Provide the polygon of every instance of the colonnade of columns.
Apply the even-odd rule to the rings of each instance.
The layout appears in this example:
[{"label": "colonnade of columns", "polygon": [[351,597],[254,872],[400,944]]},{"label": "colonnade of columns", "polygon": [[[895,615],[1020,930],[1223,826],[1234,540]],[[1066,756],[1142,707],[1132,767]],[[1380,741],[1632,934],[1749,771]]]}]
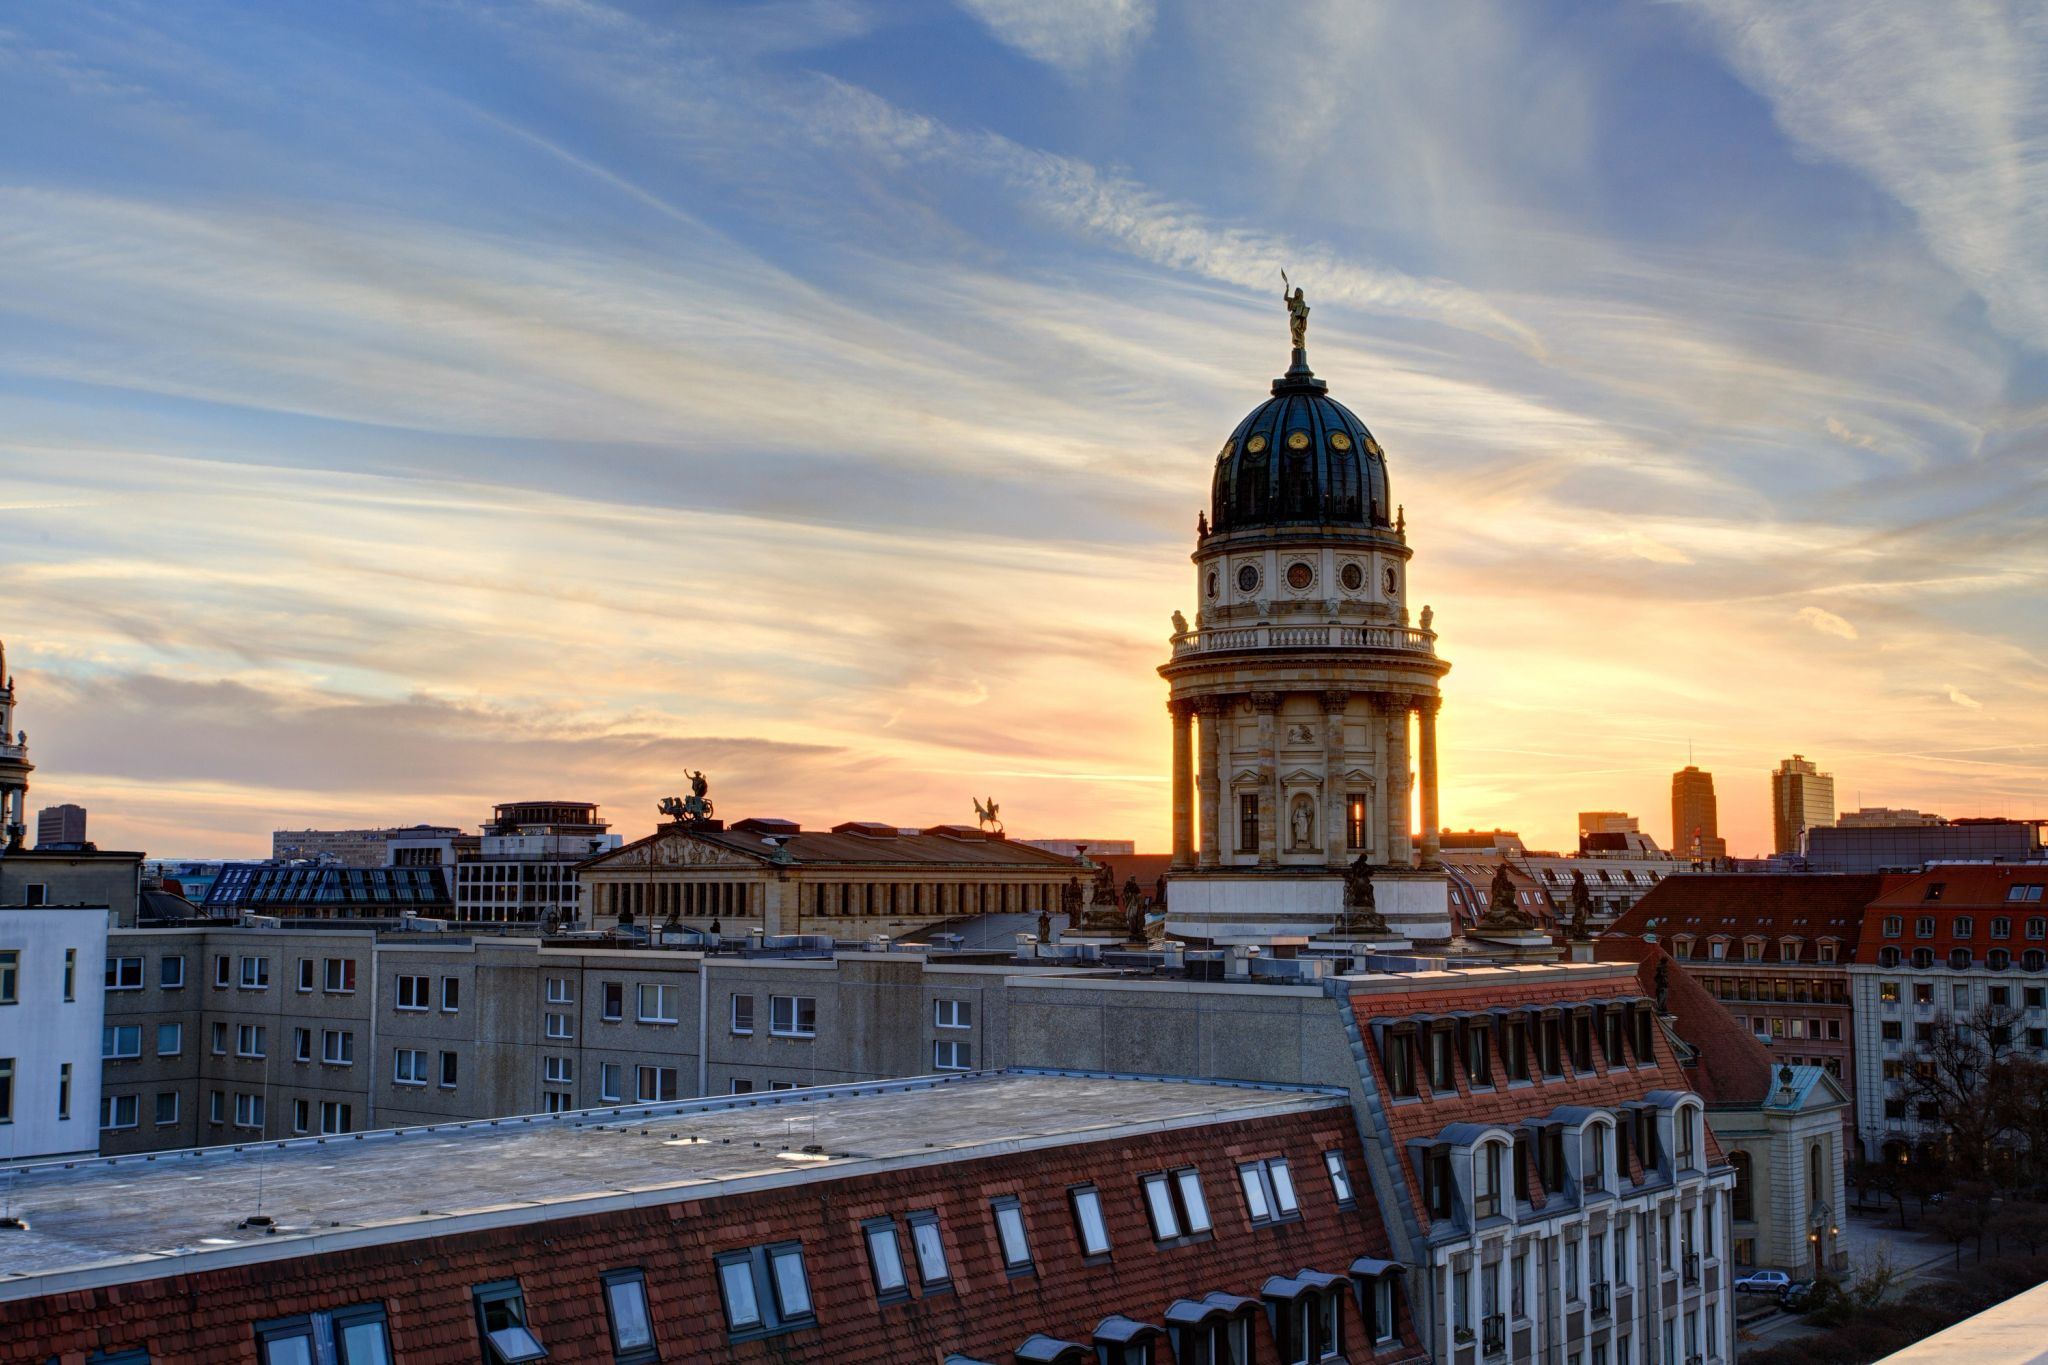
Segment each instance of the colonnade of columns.
[{"label": "colonnade of columns", "polygon": [[[1172,863],[1177,869],[1223,865],[1222,823],[1234,815],[1232,797],[1256,796],[1256,848],[1259,867],[1279,867],[1286,821],[1278,760],[1277,729],[1283,694],[1262,690],[1237,695],[1174,699],[1167,704],[1172,726]],[[1440,854],[1436,716],[1440,703],[1436,696],[1326,690],[1319,693],[1323,757],[1319,826],[1323,859],[1328,866],[1341,867],[1363,850],[1350,846],[1350,798],[1342,773],[1347,755],[1343,733],[1354,696],[1376,704],[1368,722],[1379,727],[1373,798],[1380,816],[1374,834],[1384,833],[1380,861],[1400,866],[1411,863],[1408,796],[1410,711],[1416,713],[1422,835],[1419,861],[1433,866]],[[1255,790],[1249,794],[1233,789],[1221,766],[1228,751],[1223,735],[1237,706],[1247,705],[1256,718]],[[1235,852],[1250,851],[1234,838]]]}]

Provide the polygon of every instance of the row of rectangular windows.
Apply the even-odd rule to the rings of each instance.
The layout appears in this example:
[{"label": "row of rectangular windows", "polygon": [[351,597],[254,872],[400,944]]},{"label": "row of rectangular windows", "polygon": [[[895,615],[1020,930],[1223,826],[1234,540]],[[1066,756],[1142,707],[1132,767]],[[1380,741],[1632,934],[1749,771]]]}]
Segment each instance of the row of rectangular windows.
[{"label": "row of rectangular windows", "polygon": [[[1949,936],[1956,938],[1974,937],[1975,923],[1972,915],[1954,915],[1949,921]],[[2025,921],[2025,937],[2034,940],[2048,939],[2048,917],[2032,916]],[[1989,937],[1996,939],[2011,938],[2013,921],[2007,916],[1994,916],[1989,919]],[[1926,915],[1915,918],[1915,938],[1934,938],[1937,933],[1938,925],[1937,916]],[[1889,915],[1882,919],[1882,933],[1885,938],[1902,938],[1904,925],[1903,916]],[[2039,900],[2039,887],[2032,887],[2036,894],[2030,898],[2008,895],[2011,900],[2030,899]],[[2023,885],[2010,888],[2015,892],[2031,889]]]}]

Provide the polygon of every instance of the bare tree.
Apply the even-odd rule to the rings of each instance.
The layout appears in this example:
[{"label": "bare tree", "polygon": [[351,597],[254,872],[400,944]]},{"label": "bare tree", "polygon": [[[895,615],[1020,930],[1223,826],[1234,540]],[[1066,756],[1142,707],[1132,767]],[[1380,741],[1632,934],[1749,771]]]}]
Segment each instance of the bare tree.
[{"label": "bare tree", "polygon": [[1907,1057],[1902,1092],[1923,1128],[1940,1141],[1956,1174],[1966,1177],[1988,1177],[1998,1164],[1996,1155],[2012,1148],[2011,1116],[2004,1104],[1991,1102],[1992,1083],[2013,1058],[2015,1026],[2021,1017],[2017,1010],[1985,1002],[1959,1017],[1945,1012],[1924,1026],[1925,1032]]}]

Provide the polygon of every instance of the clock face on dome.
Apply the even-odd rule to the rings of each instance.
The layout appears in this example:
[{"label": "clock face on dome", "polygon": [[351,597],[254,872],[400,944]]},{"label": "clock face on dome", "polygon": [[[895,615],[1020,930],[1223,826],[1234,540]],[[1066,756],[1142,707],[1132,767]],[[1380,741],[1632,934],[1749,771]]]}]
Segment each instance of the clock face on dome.
[{"label": "clock face on dome", "polygon": [[1330,437],[1330,443],[1333,448],[1339,451],[1346,451],[1350,449],[1352,444],[1351,439],[1348,434],[1341,431],[1333,433]]},{"label": "clock face on dome", "polygon": [[1240,567],[1237,572],[1237,582],[1241,592],[1249,594],[1257,589],[1260,579],[1259,569],[1254,565],[1246,564]]},{"label": "clock face on dome", "polygon": [[1315,575],[1312,567],[1307,562],[1297,561],[1288,566],[1286,573],[1286,580],[1290,588],[1296,591],[1304,591],[1313,584]]}]

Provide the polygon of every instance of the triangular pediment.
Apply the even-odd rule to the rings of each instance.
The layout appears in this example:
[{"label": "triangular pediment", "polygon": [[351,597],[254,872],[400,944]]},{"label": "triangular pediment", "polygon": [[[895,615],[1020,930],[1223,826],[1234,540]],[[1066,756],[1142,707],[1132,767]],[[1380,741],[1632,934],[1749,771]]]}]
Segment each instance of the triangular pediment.
[{"label": "triangular pediment", "polygon": [[1256,768],[1246,768],[1240,770],[1232,779],[1232,785],[1255,784],[1261,782],[1261,775]]},{"label": "triangular pediment", "polygon": [[1281,775],[1281,782],[1292,785],[1315,785],[1321,782],[1321,773],[1305,768],[1297,768]]},{"label": "triangular pediment", "polygon": [[766,857],[753,857],[684,830],[663,830],[598,859],[588,866],[590,871],[603,872],[658,868],[707,867],[756,868]]},{"label": "triangular pediment", "polygon": [[1359,768],[1353,768],[1344,772],[1343,779],[1347,785],[1371,788],[1374,784],[1374,779],[1371,773]]}]

